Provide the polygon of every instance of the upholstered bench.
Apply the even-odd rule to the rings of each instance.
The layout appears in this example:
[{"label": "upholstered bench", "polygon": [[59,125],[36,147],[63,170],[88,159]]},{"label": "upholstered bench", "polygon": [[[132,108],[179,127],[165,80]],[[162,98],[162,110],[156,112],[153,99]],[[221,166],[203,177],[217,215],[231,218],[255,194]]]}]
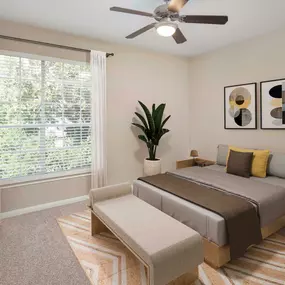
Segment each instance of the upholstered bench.
[{"label": "upholstered bench", "polygon": [[96,189],[90,191],[91,213],[91,228],[92,235],[100,233],[108,229],[144,264],[147,270],[148,285],[185,284],[190,284],[197,279],[198,269],[198,265],[203,262],[203,253],[202,238],[198,233],[160,211],[133,195],[131,185],[127,183]]}]

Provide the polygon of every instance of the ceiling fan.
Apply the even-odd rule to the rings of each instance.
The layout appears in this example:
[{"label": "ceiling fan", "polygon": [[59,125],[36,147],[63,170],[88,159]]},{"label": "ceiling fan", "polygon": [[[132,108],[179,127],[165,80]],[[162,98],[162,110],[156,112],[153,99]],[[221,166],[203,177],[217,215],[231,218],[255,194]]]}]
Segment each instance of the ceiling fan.
[{"label": "ceiling fan", "polygon": [[111,7],[110,10],[112,11],[125,13],[154,18],[157,22],[148,25],[138,30],[131,34],[126,37],[128,39],[132,39],[153,28],[156,28],[157,33],[162,36],[167,37],[173,37],[177,44],[181,44],[187,41],[187,40],[181,31],[178,26],[178,22],[183,23],[209,24],[222,25],[226,24],[228,21],[228,16],[206,15],[180,15],[179,12],[189,0],[164,0],[165,4],[159,6],[151,13],[129,9],[118,7]]}]

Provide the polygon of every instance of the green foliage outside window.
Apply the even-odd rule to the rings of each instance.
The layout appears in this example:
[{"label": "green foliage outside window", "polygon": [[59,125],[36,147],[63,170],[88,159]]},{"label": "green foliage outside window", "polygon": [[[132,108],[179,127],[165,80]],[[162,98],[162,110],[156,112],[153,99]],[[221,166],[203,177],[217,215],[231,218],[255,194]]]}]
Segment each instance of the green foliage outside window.
[{"label": "green foliage outside window", "polygon": [[90,136],[91,114],[91,78],[89,66],[81,64],[39,60],[13,56],[0,55],[0,179],[70,170],[77,168],[89,167],[91,163],[91,140]]}]

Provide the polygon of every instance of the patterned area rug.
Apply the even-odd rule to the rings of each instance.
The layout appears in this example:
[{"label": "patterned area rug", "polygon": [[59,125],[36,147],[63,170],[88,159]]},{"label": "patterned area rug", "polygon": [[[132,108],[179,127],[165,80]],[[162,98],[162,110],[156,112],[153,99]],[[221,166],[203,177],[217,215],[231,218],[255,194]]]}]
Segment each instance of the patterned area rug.
[{"label": "patterned area rug", "polygon": [[[90,213],[88,210],[84,212],[74,214],[57,220],[63,232],[80,263],[93,285],[146,285],[146,275],[144,267],[122,243],[109,233],[103,233],[92,238],[90,231]],[[281,284],[285,285],[285,230],[271,236],[265,240],[259,245],[251,248],[242,258],[229,263],[221,269],[216,270],[204,263],[199,268],[199,281],[195,281],[195,285],[230,285]]]}]

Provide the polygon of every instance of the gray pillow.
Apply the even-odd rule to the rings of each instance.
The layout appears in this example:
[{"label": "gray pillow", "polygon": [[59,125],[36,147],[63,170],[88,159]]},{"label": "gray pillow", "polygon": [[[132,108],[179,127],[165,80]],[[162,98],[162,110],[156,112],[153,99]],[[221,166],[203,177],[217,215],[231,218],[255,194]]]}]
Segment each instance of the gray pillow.
[{"label": "gray pillow", "polygon": [[267,173],[272,176],[280,177],[281,178],[285,178],[285,153],[275,153],[277,152],[270,154],[269,159]]},{"label": "gray pillow", "polygon": [[249,178],[251,173],[252,164],[253,156],[253,152],[239,152],[231,150],[230,151],[227,167],[227,173],[243,177]]},{"label": "gray pillow", "polygon": [[225,166],[226,166],[227,162],[227,159],[229,147],[228,145],[218,145],[217,156],[217,161],[216,161],[218,165]]}]

